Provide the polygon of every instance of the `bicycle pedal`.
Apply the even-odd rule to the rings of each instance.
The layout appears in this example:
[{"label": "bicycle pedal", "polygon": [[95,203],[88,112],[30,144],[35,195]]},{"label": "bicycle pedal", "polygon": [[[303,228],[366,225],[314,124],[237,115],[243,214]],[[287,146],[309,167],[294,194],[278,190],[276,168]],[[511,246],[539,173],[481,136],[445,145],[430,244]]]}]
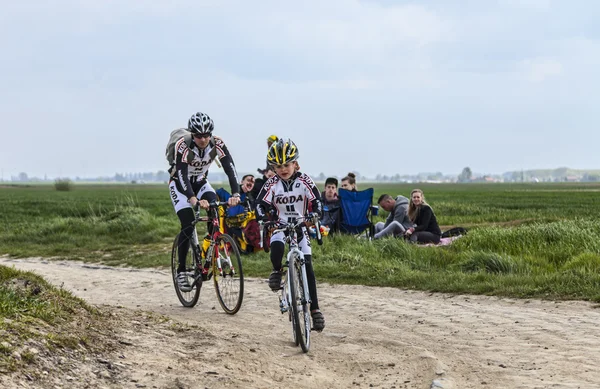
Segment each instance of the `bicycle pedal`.
[{"label": "bicycle pedal", "polygon": [[282,314],[288,312],[289,308],[289,306],[285,305],[283,304],[284,303],[280,304],[280,310]]},{"label": "bicycle pedal", "polygon": [[281,313],[284,314],[282,313],[288,312],[289,308],[289,304],[288,306],[287,301],[282,300],[280,296],[280,305],[279,303]]}]

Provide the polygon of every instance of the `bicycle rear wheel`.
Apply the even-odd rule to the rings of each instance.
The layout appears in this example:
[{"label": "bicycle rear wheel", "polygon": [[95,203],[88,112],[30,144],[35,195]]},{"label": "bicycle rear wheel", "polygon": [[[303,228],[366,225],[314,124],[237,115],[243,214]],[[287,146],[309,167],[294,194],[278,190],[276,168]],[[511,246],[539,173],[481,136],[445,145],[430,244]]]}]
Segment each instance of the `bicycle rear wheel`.
[{"label": "bicycle rear wheel", "polygon": [[228,314],[234,314],[238,312],[242,305],[244,288],[244,281],[242,265],[239,249],[232,237],[227,234],[222,234],[217,239],[214,249],[218,251],[218,256],[221,265],[221,269],[218,268],[217,255],[213,256],[213,277],[215,289],[219,303],[224,311]]},{"label": "bicycle rear wheel", "polygon": [[305,318],[302,301],[303,290],[301,282],[301,273],[298,272],[299,267],[297,265],[301,258],[296,257],[292,266],[291,262],[288,271],[290,299],[289,303],[292,311],[292,324],[296,345],[300,345],[304,353],[308,352],[310,345],[310,323],[308,327],[308,332],[305,323]]},{"label": "bicycle rear wheel", "polygon": [[[201,287],[201,278],[197,278],[197,266],[194,257],[200,254],[195,251],[190,241],[186,258],[186,270],[188,282],[191,286],[191,288],[183,290],[179,287],[177,280],[178,260],[179,250],[178,245],[179,233],[175,238],[173,245],[171,258],[172,266],[172,278],[177,297],[182,305],[189,308],[194,307],[197,303],[199,298]],[[200,280],[200,282],[196,282],[196,278]]]}]

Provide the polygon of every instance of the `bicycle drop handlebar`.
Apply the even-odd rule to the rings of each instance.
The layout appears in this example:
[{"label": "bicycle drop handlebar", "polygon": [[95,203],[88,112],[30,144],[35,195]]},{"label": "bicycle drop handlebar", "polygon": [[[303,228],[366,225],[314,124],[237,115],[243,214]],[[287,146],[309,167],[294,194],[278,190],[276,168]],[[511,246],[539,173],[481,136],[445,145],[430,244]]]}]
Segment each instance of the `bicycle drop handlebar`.
[{"label": "bicycle drop handlebar", "polygon": [[194,225],[198,222],[205,221],[209,221],[214,218],[218,217],[218,213],[214,213],[214,217],[210,217],[211,213],[210,211],[218,212],[215,210],[220,206],[226,205],[229,203],[226,201],[211,201],[213,202],[209,202],[209,210],[208,208],[209,216],[204,217],[200,215],[201,208],[199,207],[199,203],[195,203],[197,204],[191,208],[194,210],[195,215],[195,219],[193,223]]}]

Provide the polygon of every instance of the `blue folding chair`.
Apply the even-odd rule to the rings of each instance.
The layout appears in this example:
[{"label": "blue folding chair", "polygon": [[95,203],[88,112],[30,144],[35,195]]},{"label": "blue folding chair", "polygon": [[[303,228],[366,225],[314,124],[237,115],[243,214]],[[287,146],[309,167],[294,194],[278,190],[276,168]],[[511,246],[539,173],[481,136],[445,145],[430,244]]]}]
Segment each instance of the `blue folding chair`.
[{"label": "blue folding chair", "polygon": [[338,195],[340,202],[341,211],[342,215],[339,227],[339,232],[357,235],[364,233],[369,240],[374,236],[374,226],[372,220],[372,216],[378,214],[378,207],[372,205],[373,201],[374,192],[373,188],[366,189],[361,191],[350,191],[340,188]]}]

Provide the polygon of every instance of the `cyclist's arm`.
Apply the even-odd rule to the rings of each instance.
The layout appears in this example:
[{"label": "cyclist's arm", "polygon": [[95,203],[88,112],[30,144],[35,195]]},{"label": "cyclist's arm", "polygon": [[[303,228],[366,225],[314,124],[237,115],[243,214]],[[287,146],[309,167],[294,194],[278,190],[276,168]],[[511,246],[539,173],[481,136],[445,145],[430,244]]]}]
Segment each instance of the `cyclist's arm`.
[{"label": "cyclist's arm", "polygon": [[321,199],[321,194],[318,188],[311,179],[308,175],[304,174],[302,181],[306,184],[306,190],[310,193],[306,193],[311,202],[312,212],[317,214],[321,220],[323,213],[323,207]]},{"label": "cyclist's arm", "polygon": [[274,178],[271,178],[266,182],[260,190],[256,198],[256,208],[257,218],[260,220],[266,220],[268,217],[268,211],[272,206],[272,188],[274,184]]},{"label": "cyclist's arm", "polygon": [[228,177],[232,195],[240,193],[240,189],[238,181],[237,173],[235,167],[233,159],[226,146],[222,139],[214,136],[215,140],[215,146],[217,151],[217,155],[224,170]]},{"label": "cyclist's arm", "polygon": [[188,168],[189,166],[187,162],[188,154],[192,152],[185,143],[184,138],[176,143],[175,147],[176,151],[175,166],[175,171],[174,178],[178,181],[183,192],[186,196],[189,199],[195,196],[193,189],[188,176]]}]

